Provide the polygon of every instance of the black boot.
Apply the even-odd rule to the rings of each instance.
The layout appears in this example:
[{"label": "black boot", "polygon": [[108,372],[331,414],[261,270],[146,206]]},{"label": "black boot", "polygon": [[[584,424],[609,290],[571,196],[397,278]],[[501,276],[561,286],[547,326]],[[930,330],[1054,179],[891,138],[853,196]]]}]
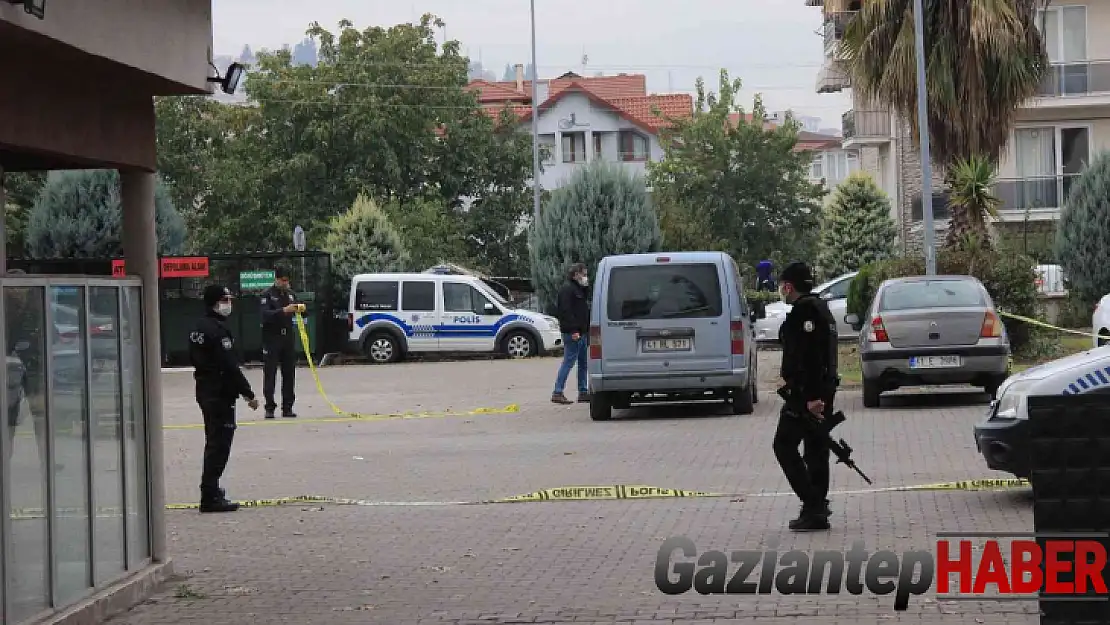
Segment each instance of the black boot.
[{"label": "black boot", "polygon": [[240,508],[240,504],[231,501],[226,498],[226,490],[222,488],[217,488],[216,491],[209,495],[202,494],[199,510],[202,513],[209,513],[232,512],[236,511]]},{"label": "black boot", "polygon": [[275,419],[275,414],[273,410],[266,410],[265,413],[265,419]]},{"label": "black boot", "polygon": [[283,409],[282,414],[283,418],[296,418],[297,414],[291,409]]},{"label": "black boot", "polygon": [[817,513],[811,513],[805,512],[796,519],[789,522],[788,526],[790,530],[798,532],[817,531],[829,530],[830,526],[827,515]]}]

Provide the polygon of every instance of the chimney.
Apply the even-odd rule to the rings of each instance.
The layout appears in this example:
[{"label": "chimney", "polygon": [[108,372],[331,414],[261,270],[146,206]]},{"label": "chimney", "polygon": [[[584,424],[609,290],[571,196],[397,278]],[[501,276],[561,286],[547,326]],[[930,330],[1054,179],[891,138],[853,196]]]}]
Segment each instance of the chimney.
[{"label": "chimney", "polygon": [[515,64],[516,78],[516,90],[521,93],[525,92],[524,91],[524,64]]}]

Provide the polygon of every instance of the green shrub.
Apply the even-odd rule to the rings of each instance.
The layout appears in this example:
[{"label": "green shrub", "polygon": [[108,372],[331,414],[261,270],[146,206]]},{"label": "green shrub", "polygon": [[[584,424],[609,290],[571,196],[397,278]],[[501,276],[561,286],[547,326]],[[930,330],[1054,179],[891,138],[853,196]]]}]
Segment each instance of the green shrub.
[{"label": "green shrub", "polygon": [[1061,213],[1056,240],[1056,255],[1070,282],[1070,291],[1092,304],[1110,291],[1110,234],[1110,152],[1104,151],[1095,157],[1090,164],[1075,181]]},{"label": "green shrub", "polygon": [[754,304],[759,303],[766,304],[781,301],[777,291],[759,291],[748,289],[744,291],[745,296],[749,303]]},{"label": "green shrub", "polygon": [[863,172],[855,172],[835,188],[821,215],[821,227],[819,240],[817,264],[822,275],[831,278],[856,270],[865,265],[892,257],[898,231],[890,214],[890,201],[871,176]]},{"label": "green shrub", "polygon": [[530,255],[534,288],[543,311],[553,311],[558,291],[566,280],[568,267],[575,263],[584,263],[592,277],[600,260],[609,255],[658,252],[662,245],[662,236],[656,213],[648,198],[643,178],[610,163],[599,160],[577,170],[565,185],[554,191],[530,233]]},{"label": "green shrub", "polygon": [[332,255],[332,266],[340,285],[348,285],[354,276],[362,273],[406,271],[410,264],[410,256],[400,236],[382,209],[374,201],[360,194],[347,211],[333,218],[328,226],[323,248]]}]

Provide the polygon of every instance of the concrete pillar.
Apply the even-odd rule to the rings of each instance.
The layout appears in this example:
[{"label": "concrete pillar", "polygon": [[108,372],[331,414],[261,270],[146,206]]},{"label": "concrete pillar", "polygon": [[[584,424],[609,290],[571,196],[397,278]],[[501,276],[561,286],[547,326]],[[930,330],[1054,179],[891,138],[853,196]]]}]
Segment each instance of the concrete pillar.
[{"label": "concrete pillar", "polygon": [[121,171],[122,238],[126,272],[140,277],[143,285],[142,308],[144,360],[143,364],[145,388],[148,448],[148,462],[151,548],[153,562],[160,563],[168,561],[165,539],[164,431],[162,410],[159,293],[159,268],[155,214],[155,177],[153,173],[138,171]]},{"label": "concrete pillar", "polygon": [[593,132],[592,130],[586,130],[585,135],[586,163],[591,163],[595,158]]}]

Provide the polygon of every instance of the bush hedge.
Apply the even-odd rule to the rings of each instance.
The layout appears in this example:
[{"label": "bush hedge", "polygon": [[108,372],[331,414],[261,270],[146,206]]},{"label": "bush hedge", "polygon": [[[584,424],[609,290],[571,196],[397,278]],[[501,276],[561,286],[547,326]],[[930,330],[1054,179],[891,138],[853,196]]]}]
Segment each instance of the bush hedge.
[{"label": "bush hedge", "polygon": [[[1035,261],[1030,257],[1009,252],[976,250],[971,252],[946,250],[939,253],[937,259],[937,273],[943,275],[972,275],[982,282],[1000,311],[1030,317],[1036,315],[1037,299]],[[925,274],[924,258],[899,257],[870,264],[862,268],[850,287],[847,305],[847,313],[864,317],[880,284],[887,279]],[[1003,316],[1003,322],[1015,352],[1022,352],[1030,340],[1032,328],[1028,324]]]}]

